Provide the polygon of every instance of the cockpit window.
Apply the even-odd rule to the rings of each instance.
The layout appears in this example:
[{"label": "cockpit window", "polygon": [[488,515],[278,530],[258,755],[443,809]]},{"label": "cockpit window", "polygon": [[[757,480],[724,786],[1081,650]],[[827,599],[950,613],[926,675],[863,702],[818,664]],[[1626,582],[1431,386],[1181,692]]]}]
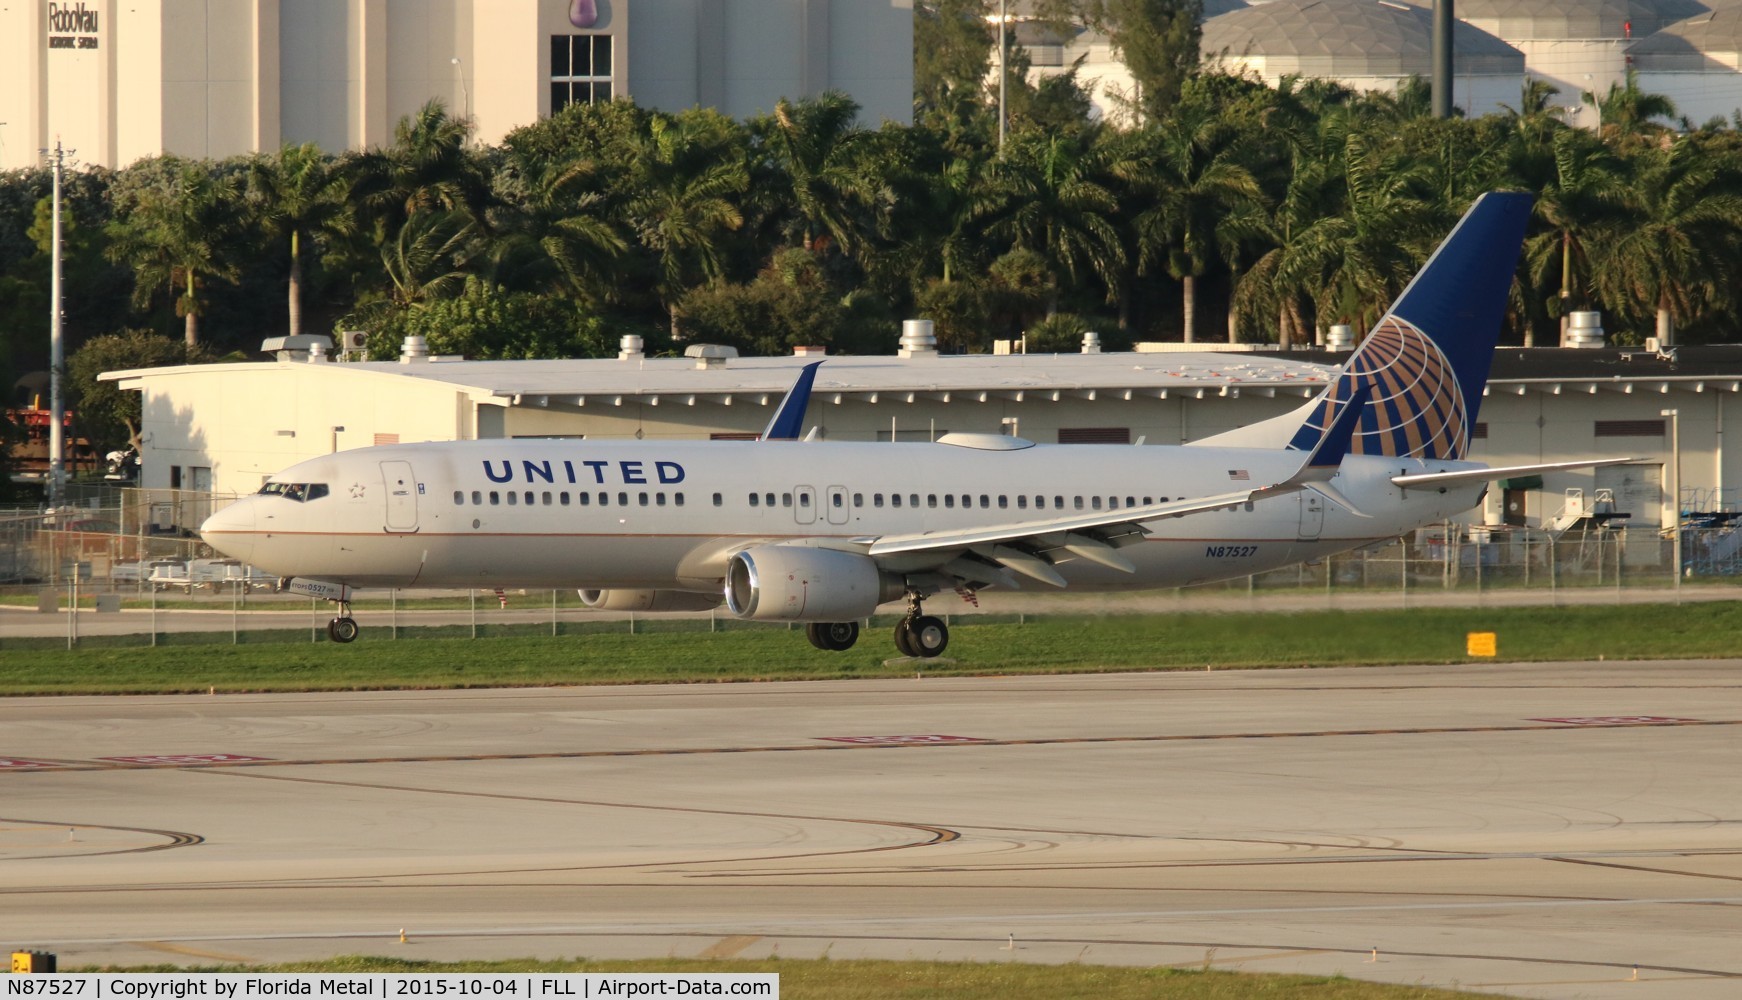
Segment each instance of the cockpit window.
[{"label": "cockpit window", "polygon": [[329,494],[328,485],[323,483],[298,483],[268,482],[261,487],[259,494],[280,496],[299,502],[305,502],[323,498]]}]

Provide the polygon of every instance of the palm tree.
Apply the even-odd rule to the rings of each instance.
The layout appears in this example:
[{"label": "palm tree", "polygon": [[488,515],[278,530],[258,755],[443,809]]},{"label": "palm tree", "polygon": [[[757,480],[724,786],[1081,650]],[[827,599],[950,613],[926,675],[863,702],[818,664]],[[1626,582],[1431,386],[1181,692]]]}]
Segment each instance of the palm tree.
[{"label": "palm tree", "polygon": [[233,280],[240,272],[235,246],[241,227],[241,189],[233,176],[212,173],[202,164],[173,160],[174,171],[167,182],[150,186],[119,208],[109,227],[111,242],[106,254],[112,260],[135,268],[134,303],[143,309],[161,286],[176,294],[176,313],[184,319],[184,340],[190,350],[200,345],[199,318],[205,307],[198,290],[211,278]]},{"label": "palm tree", "polygon": [[1196,283],[1213,261],[1225,255],[1224,239],[1239,239],[1238,231],[1222,228],[1224,220],[1263,200],[1257,179],[1244,160],[1245,144],[1239,132],[1225,124],[1215,108],[1203,103],[1183,103],[1141,135],[1145,154],[1122,168],[1139,171],[1134,180],[1149,197],[1149,207],[1133,220],[1139,247],[1139,274],[1159,259],[1172,277],[1183,282],[1182,327],[1186,343],[1196,340]]},{"label": "palm tree", "polygon": [[831,89],[818,97],[794,104],[780,99],[773,115],[752,122],[752,130],[761,140],[778,173],[779,180],[799,223],[799,247],[814,251],[817,238],[826,232],[844,252],[853,252],[858,242],[853,221],[853,202],[866,186],[858,155],[874,134],[854,125],[860,107],[846,94]]},{"label": "palm tree", "polygon": [[482,224],[489,199],[487,175],[481,160],[467,144],[471,126],[467,120],[451,117],[440,99],[432,99],[412,115],[402,116],[396,124],[394,142],[386,148],[356,154],[348,165],[358,175],[357,192],[370,216],[377,220],[384,234],[390,236],[407,218],[421,211],[463,211]]},{"label": "palm tree", "polygon": [[356,216],[349,198],[349,178],[314,143],[284,146],[275,156],[258,156],[249,163],[248,193],[255,221],[271,243],[288,240],[290,257],[288,288],[289,333],[294,336],[302,333],[303,244],[306,239],[319,249],[331,238],[351,236],[356,230]]},{"label": "palm tree", "polygon": [[743,147],[735,140],[734,125],[714,112],[690,112],[677,116],[655,115],[629,152],[630,184],[634,192],[625,208],[625,219],[643,247],[656,257],[656,287],[667,310],[673,339],[681,339],[679,302],[697,280],[711,285],[725,274],[722,237],[743,225],[743,212],[734,199],[744,193],[749,183]]},{"label": "palm tree", "polygon": [[1635,70],[1628,68],[1623,82],[1611,84],[1607,93],[1600,98],[1591,91],[1582,92],[1582,100],[1597,105],[1603,138],[1618,148],[1646,144],[1658,140],[1672,129],[1656,119],[1675,119],[1678,113],[1674,102],[1667,96],[1645,92],[1639,88]]},{"label": "palm tree", "polygon": [[[1563,337],[1569,313],[1585,306],[1591,277],[1593,241],[1601,242],[1620,223],[1627,195],[1626,165],[1592,134],[1582,129],[1562,128],[1551,139],[1552,171],[1538,186],[1534,214],[1541,228],[1527,237],[1522,254],[1533,288],[1554,288],[1558,271],[1558,293],[1553,314],[1559,316]],[[1534,336],[1527,332],[1526,346],[1534,345]]]},{"label": "palm tree", "polygon": [[[1112,292],[1117,290],[1126,257],[1118,232],[1111,220],[1119,205],[1111,187],[1114,177],[1108,147],[1092,143],[1092,136],[1075,136],[1052,133],[1026,132],[1012,138],[991,171],[996,202],[988,232],[1012,246],[1042,253],[1062,285],[1080,286],[1088,277],[1100,278]],[[1048,301],[1047,316],[1057,313],[1057,288]]]},{"label": "palm tree", "polygon": [[[607,214],[606,196],[601,188],[599,162],[589,157],[559,164],[520,158],[523,189],[492,213],[498,235],[490,247],[497,280],[507,285],[554,291],[565,290],[595,301],[609,298],[614,269],[628,248],[625,240]],[[512,280],[515,273],[535,276],[530,280]]]},{"label": "palm tree", "polygon": [[1641,154],[1638,175],[1629,188],[1627,219],[1606,242],[1593,274],[1597,295],[1611,305],[1656,315],[1656,337],[1664,346],[1674,342],[1675,327],[1722,303],[1734,289],[1736,256],[1742,249],[1742,158],[1732,151],[1706,150],[1691,136],[1678,139],[1665,148],[1649,149]]}]

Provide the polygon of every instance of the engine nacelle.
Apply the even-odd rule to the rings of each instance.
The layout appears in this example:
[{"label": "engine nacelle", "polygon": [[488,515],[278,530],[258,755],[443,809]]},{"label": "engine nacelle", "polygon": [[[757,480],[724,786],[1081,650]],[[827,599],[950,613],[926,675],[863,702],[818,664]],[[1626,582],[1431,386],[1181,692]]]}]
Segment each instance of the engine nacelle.
[{"label": "engine nacelle", "polygon": [[722,604],[722,597],[716,594],[663,590],[615,589],[611,590],[579,590],[578,594],[584,606],[597,610],[627,612],[655,612],[710,611]]},{"label": "engine nacelle", "polygon": [[772,545],[749,548],[732,556],[727,566],[725,599],[730,612],[741,619],[768,621],[843,622],[869,617],[880,604],[902,597],[905,589],[899,577],[881,572],[871,557],[848,552],[791,545]]}]

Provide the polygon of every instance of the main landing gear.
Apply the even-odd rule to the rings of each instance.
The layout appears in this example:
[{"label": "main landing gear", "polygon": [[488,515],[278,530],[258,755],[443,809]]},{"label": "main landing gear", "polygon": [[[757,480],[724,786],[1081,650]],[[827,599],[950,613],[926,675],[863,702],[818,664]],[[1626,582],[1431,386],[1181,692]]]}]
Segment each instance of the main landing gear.
[{"label": "main landing gear", "polygon": [[949,639],[948,628],[942,620],[936,617],[923,614],[922,599],[917,593],[909,592],[907,615],[896,626],[894,636],[897,649],[907,656],[917,658],[931,658],[941,655],[947,646]]},{"label": "main landing gear", "polygon": [[827,651],[845,651],[854,645],[858,637],[860,629],[856,621],[843,622],[813,623],[806,624],[806,635],[812,645],[819,649]]},{"label": "main landing gear", "polygon": [[329,623],[327,629],[330,639],[337,643],[348,643],[354,641],[358,636],[360,630],[358,624],[351,615],[350,605],[348,601],[337,602],[339,606],[339,616],[332,619]]}]

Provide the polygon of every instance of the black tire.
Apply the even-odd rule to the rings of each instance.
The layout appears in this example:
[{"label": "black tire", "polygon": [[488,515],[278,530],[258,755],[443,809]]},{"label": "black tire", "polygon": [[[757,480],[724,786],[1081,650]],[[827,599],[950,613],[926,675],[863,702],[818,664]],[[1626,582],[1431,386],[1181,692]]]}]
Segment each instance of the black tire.
[{"label": "black tire", "polygon": [[911,620],[904,617],[896,626],[894,632],[895,643],[898,650],[902,655],[911,658],[916,658],[920,655],[914,646],[912,636],[909,628]]},{"label": "black tire", "polygon": [[816,627],[826,644],[822,647],[831,651],[846,651],[855,644],[859,635],[859,626],[857,622],[819,623]]},{"label": "black tire", "polygon": [[814,647],[820,650],[831,650],[827,637],[823,631],[823,623],[807,623],[805,629],[807,639]]},{"label": "black tire", "polygon": [[947,647],[949,640],[948,628],[941,619],[931,616],[921,616],[912,620],[908,628],[909,641],[917,656],[927,658],[939,656]]},{"label": "black tire", "polygon": [[360,632],[359,627],[353,618],[347,617],[336,617],[329,622],[328,630],[330,639],[337,643],[348,643],[354,641]]}]

